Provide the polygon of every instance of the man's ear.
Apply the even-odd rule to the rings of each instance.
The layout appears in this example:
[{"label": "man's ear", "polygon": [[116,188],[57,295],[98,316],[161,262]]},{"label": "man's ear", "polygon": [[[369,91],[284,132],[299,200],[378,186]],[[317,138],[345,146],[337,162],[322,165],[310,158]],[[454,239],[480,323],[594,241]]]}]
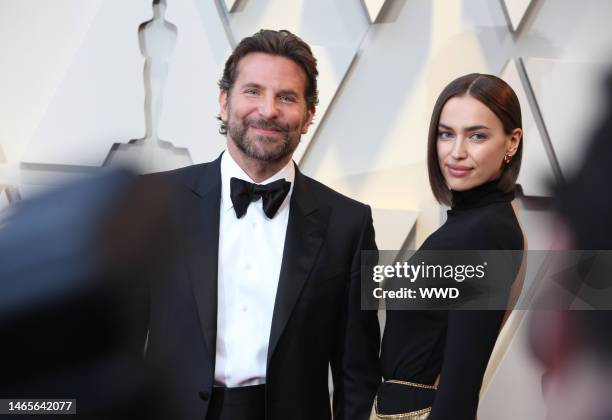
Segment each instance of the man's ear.
[{"label": "man's ear", "polygon": [[309,128],[312,123],[315,113],[315,108],[313,107],[307,110],[304,123],[302,126],[301,134],[303,135],[306,134]]},{"label": "man's ear", "polygon": [[228,118],[228,92],[224,90],[220,90],[219,95],[219,99],[218,97],[220,108],[220,112],[221,120],[225,123],[227,122]]}]

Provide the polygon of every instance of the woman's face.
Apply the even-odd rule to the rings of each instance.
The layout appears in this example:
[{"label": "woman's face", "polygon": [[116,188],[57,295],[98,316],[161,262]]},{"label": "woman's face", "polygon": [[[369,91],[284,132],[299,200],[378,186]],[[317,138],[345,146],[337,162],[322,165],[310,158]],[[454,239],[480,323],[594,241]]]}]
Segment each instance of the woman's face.
[{"label": "woman's face", "polygon": [[486,106],[475,98],[468,96],[450,98],[443,107],[439,120],[437,142],[437,151],[439,164],[443,175],[449,188],[456,191],[463,191],[476,187],[499,177],[504,164],[505,155],[515,156],[523,131],[518,127],[510,134],[505,133],[500,119]]}]

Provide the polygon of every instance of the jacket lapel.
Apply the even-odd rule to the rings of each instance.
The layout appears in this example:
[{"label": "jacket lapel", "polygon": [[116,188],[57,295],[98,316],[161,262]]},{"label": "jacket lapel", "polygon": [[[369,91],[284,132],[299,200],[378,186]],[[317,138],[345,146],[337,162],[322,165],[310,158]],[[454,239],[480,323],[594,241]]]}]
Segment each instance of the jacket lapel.
[{"label": "jacket lapel", "polygon": [[316,200],[311,181],[300,173],[296,166],[295,184],[292,195],[282,262],[272,321],[267,358],[268,367],[272,356],[309,275],[323,241],[327,227],[329,212],[328,208],[321,208]]},{"label": "jacket lapel", "polygon": [[188,233],[190,239],[187,257],[187,264],[197,306],[200,323],[211,361],[214,370],[216,347],[217,312],[218,251],[220,205],[221,195],[220,157],[206,166],[204,170],[200,171],[194,179],[190,188],[193,192],[189,206],[193,213],[192,232]]}]

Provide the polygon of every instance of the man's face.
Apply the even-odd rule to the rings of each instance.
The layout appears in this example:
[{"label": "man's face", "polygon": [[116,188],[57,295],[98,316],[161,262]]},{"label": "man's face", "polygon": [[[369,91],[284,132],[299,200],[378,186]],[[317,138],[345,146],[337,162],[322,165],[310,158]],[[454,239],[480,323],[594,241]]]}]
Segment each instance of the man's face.
[{"label": "man's face", "polygon": [[263,53],[250,53],[243,57],[238,64],[236,80],[229,93],[222,91],[219,98],[222,119],[228,127],[228,137],[247,157],[263,162],[278,162],[293,154],[299,143],[301,135],[306,133],[314,115],[314,109],[308,109],[305,98],[306,74],[298,64],[287,58]]}]

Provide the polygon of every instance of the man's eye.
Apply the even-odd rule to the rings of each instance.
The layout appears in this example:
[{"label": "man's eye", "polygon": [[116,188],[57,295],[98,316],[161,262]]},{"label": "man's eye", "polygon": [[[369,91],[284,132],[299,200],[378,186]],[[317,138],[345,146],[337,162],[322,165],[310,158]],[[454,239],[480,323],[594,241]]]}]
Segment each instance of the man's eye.
[{"label": "man's eye", "polygon": [[280,95],[280,100],[284,102],[288,102],[292,103],[296,102],[296,98],[290,95],[282,95],[281,97]]},{"label": "man's eye", "polygon": [[249,95],[256,95],[260,92],[258,90],[253,88],[254,89],[246,89],[244,92]]}]

